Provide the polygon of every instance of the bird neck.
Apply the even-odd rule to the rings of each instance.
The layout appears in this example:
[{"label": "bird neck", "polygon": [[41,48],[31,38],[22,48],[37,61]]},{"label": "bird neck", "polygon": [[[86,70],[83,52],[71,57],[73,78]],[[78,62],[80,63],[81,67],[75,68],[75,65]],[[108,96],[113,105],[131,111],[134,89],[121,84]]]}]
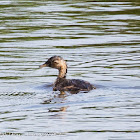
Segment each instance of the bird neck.
[{"label": "bird neck", "polygon": [[59,69],[59,73],[58,78],[66,78],[67,68],[67,66],[65,65],[63,66]]}]

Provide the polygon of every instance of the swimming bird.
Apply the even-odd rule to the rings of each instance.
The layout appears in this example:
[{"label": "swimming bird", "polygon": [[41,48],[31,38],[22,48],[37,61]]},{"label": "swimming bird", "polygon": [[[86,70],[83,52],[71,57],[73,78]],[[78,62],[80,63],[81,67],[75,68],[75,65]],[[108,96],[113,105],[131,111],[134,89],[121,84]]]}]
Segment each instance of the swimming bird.
[{"label": "swimming bird", "polygon": [[67,65],[65,60],[60,56],[52,56],[52,57],[48,59],[45,63],[40,66],[40,68],[45,67],[49,67],[53,68],[58,69],[59,73],[57,78],[54,84],[53,90],[55,91],[59,90],[57,91],[77,91],[75,92],[84,91],[89,91],[93,89],[95,89],[95,87],[93,85],[86,81],[78,79],[66,79],[67,69]]}]

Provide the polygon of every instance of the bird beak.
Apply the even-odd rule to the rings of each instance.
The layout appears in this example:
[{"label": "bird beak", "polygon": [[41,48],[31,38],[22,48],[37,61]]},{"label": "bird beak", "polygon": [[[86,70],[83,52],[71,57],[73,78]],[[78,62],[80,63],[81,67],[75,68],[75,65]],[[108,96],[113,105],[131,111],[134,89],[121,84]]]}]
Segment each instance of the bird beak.
[{"label": "bird beak", "polygon": [[47,67],[49,66],[45,63],[41,65],[40,64],[39,68]]}]

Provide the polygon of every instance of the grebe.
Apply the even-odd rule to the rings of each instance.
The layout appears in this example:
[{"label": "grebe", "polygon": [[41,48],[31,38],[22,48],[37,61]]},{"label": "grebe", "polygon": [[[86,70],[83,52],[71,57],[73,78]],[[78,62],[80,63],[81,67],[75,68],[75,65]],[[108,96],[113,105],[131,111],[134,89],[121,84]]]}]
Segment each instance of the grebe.
[{"label": "grebe", "polygon": [[54,84],[53,90],[55,91],[59,90],[57,91],[78,91],[76,92],[83,91],[89,91],[93,89],[95,89],[95,87],[89,83],[89,82],[77,79],[66,79],[67,67],[66,61],[60,56],[54,56],[50,58],[44,63],[44,64],[40,66],[40,68],[44,67],[48,67],[55,68],[59,70],[59,74]]}]

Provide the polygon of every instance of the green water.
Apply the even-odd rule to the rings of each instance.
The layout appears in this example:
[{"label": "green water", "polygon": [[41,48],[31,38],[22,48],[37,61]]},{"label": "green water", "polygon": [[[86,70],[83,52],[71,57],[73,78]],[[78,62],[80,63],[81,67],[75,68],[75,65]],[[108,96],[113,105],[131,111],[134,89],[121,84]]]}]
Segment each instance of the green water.
[{"label": "green water", "polygon": [[[18,138],[29,139],[33,138],[37,140],[50,139],[78,139],[119,140],[139,140],[140,134],[140,115],[139,111],[140,105],[140,34],[140,4],[139,0],[131,1],[133,0],[107,1],[89,1],[75,0],[47,1],[43,0],[37,1],[8,0],[4,1],[0,1],[0,89],[0,138],[5,140]],[[39,69],[39,65],[43,64],[47,59],[54,55],[60,55],[67,61],[68,67],[68,78],[76,78],[86,80],[95,85],[98,88],[87,93],[59,95],[59,92],[52,91],[52,85],[55,80],[58,73],[56,69],[47,68]]]}]

